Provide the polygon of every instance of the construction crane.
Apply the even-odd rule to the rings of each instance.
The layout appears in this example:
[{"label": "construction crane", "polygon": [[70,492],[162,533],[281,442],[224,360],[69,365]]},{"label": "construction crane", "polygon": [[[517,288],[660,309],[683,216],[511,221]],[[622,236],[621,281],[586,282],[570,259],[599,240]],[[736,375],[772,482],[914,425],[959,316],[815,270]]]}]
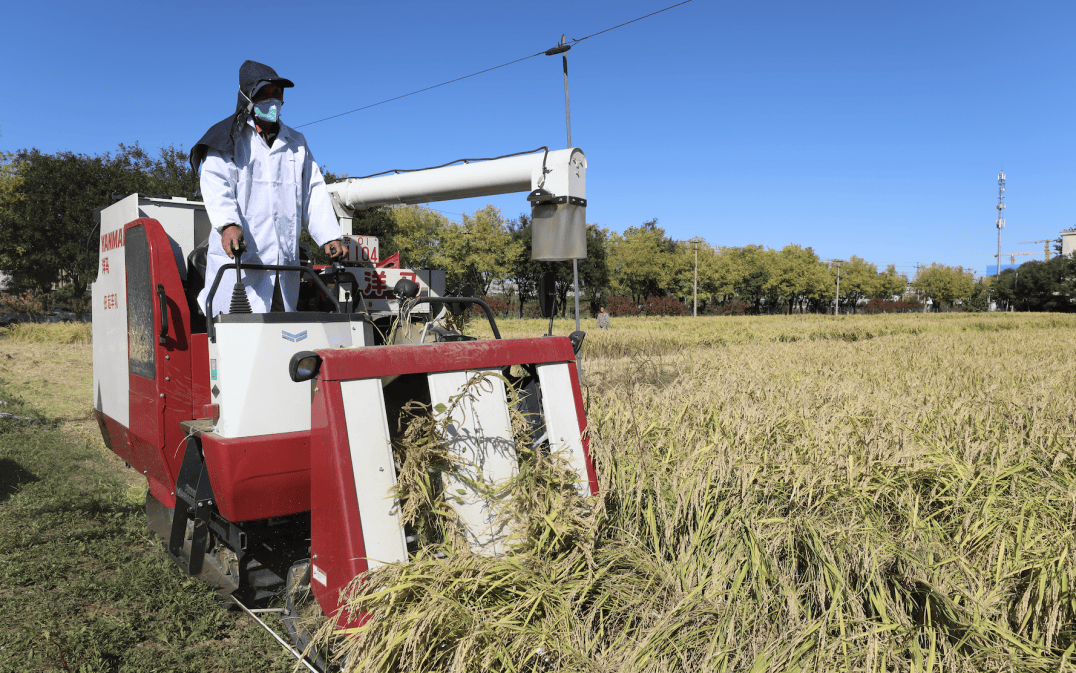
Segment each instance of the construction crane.
[{"label": "construction crane", "polygon": [[[1008,256],[1010,259],[1010,264],[1015,264],[1015,256],[1031,255],[1038,254],[1033,252],[1011,252],[1009,253],[1001,253],[1000,255],[1001,257]],[[999,266],[1001,262],[999,257]],[[998,257],[996,254],[995,257]]]},{"label": "construction crane", "polygon": [[1044,243],[1044,253],[1045,261],[1049,261],[1050,257],[1050,245],[1053,241],[1053,239],[1044,239],[1042,240],[1031,241],[1023,242],[1018,242],[1021,244],[1025,244]]}]

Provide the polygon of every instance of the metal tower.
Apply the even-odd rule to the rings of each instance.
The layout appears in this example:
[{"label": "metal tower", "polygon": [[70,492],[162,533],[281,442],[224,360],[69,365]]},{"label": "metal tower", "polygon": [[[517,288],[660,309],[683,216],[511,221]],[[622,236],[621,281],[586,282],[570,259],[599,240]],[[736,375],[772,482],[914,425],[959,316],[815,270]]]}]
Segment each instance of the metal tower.
[{"label": "metal tower", "polygon": [[1005,205],[1003,201],[1005,188],[1005,175],[1003,169],[999,173],[998,179],[999,191],[999,196],[998,203],[996,207],[998,211],[998,217],[996,224],[998,231],[998,239],[996,279],[1000,276],[1001,258],[1001,233],[1005,225],[1004,212]]}]

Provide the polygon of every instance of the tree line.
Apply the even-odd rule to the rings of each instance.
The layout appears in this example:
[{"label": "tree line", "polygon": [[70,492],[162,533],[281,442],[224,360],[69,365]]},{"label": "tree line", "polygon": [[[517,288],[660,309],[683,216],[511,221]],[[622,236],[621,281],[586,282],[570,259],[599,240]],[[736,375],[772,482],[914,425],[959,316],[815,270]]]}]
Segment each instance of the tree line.
[{"label": "tree line", "polygon": [[[592,314],[605,304],[613,314],[689,313],[695,286],[701,312],[722,313],[828,312],[835,304],[843,314],[868,308],[916,310],[929,298],[935,310],[959,303],[964,310],[985,310],[989,299],[998,299],[1022,310],[1070,310],[1076,272],[1071,257],[1058,257],[1048,263],[1030,262],[1002,274],[995,288],[993,278],[976,279],[970,270],[936,263],[918,269],[911,279],[891,265],[883,269],[854,255],[846,260],[823,260],[809,247],[791,244],[777,250],[755,245],[728,248],[702,240],[674,240],[654,219],[617,231],[591,223],[587,227],[587,258],[578,261],[582,301]],[[34,149],[0,155],[0,269],[11,274],[14,288],[52,295],[55,301],[79,301],[96,275],[95,211],[130,193],[200,199],[199,185],[182,149],[165,147],[154,156],[136,144],[97,156],[65,152],[46,154]],[[543,263],[531,260],[531,222],[527,212],[511,218],[490,205],[453,222],[435,208],[402,206],[359,212],[353,223],[355,233],[379,237],[382,257],[398,251],[405,267],[446,269],[449,289],[470,285],[478,295],[497,296],[507,311],[522,315],[535,306],[539,275],[545,271],[554,271],[559,305],[566,310],[573,285],[572,262]],[[338,177],[325,169],[328,182]]]},{"label": "tree line", "polygon": [[198,196],[198,181],[188,165],[185,151],[174,147],[162,148],[157,156],[152,156],[138,145],[128,146],[121,144],[117,152],[94,156],[69,152],[45,154],[35,149],[0,154],[0,269],[10,274],[12,288],[51,296],[53,303],[78,304],[84,300],[90,283],[96,278],[98,251],[95,236],[94,210],[114,203],[114,198],[136,193],[194,198]]}]

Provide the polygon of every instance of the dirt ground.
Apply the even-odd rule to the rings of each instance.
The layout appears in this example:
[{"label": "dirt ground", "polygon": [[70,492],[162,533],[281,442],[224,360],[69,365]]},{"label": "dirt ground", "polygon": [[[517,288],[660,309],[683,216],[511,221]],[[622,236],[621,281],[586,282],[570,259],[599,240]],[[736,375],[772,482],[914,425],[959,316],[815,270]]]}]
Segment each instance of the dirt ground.
[{"label": "dirt ground", "polygon": [[[115,469],[117,474],[132,488],[142,488],[145,484],[144,478],[133,470],[125,468],[124,461],[106,448],[93,413],[92,390],[92,344],[43,344],[14,342],[9,340],[0,340],[0,378],[6,386],[6,390],[42,412],[46,417],[57,421],[61,430],[73,441],[85,442],[101,452]],[[4,404],[0,404],[0,411],[4,410]],[[0,402],[5,402],[0,393]]]}]

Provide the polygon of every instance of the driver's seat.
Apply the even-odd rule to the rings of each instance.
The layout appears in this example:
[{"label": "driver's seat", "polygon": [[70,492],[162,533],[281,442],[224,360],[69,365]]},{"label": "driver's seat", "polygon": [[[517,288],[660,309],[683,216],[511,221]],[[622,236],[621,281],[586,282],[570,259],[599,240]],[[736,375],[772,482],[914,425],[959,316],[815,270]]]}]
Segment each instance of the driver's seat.
[{"label": "driver's seat", "polygon": [[204,287],[207,264],[208,243],[194,249],[187,257],[187,274],[186,291],[191,320],[191,333],[207,333],[206,318],[203,310],[198,301],[198,296]]}]

